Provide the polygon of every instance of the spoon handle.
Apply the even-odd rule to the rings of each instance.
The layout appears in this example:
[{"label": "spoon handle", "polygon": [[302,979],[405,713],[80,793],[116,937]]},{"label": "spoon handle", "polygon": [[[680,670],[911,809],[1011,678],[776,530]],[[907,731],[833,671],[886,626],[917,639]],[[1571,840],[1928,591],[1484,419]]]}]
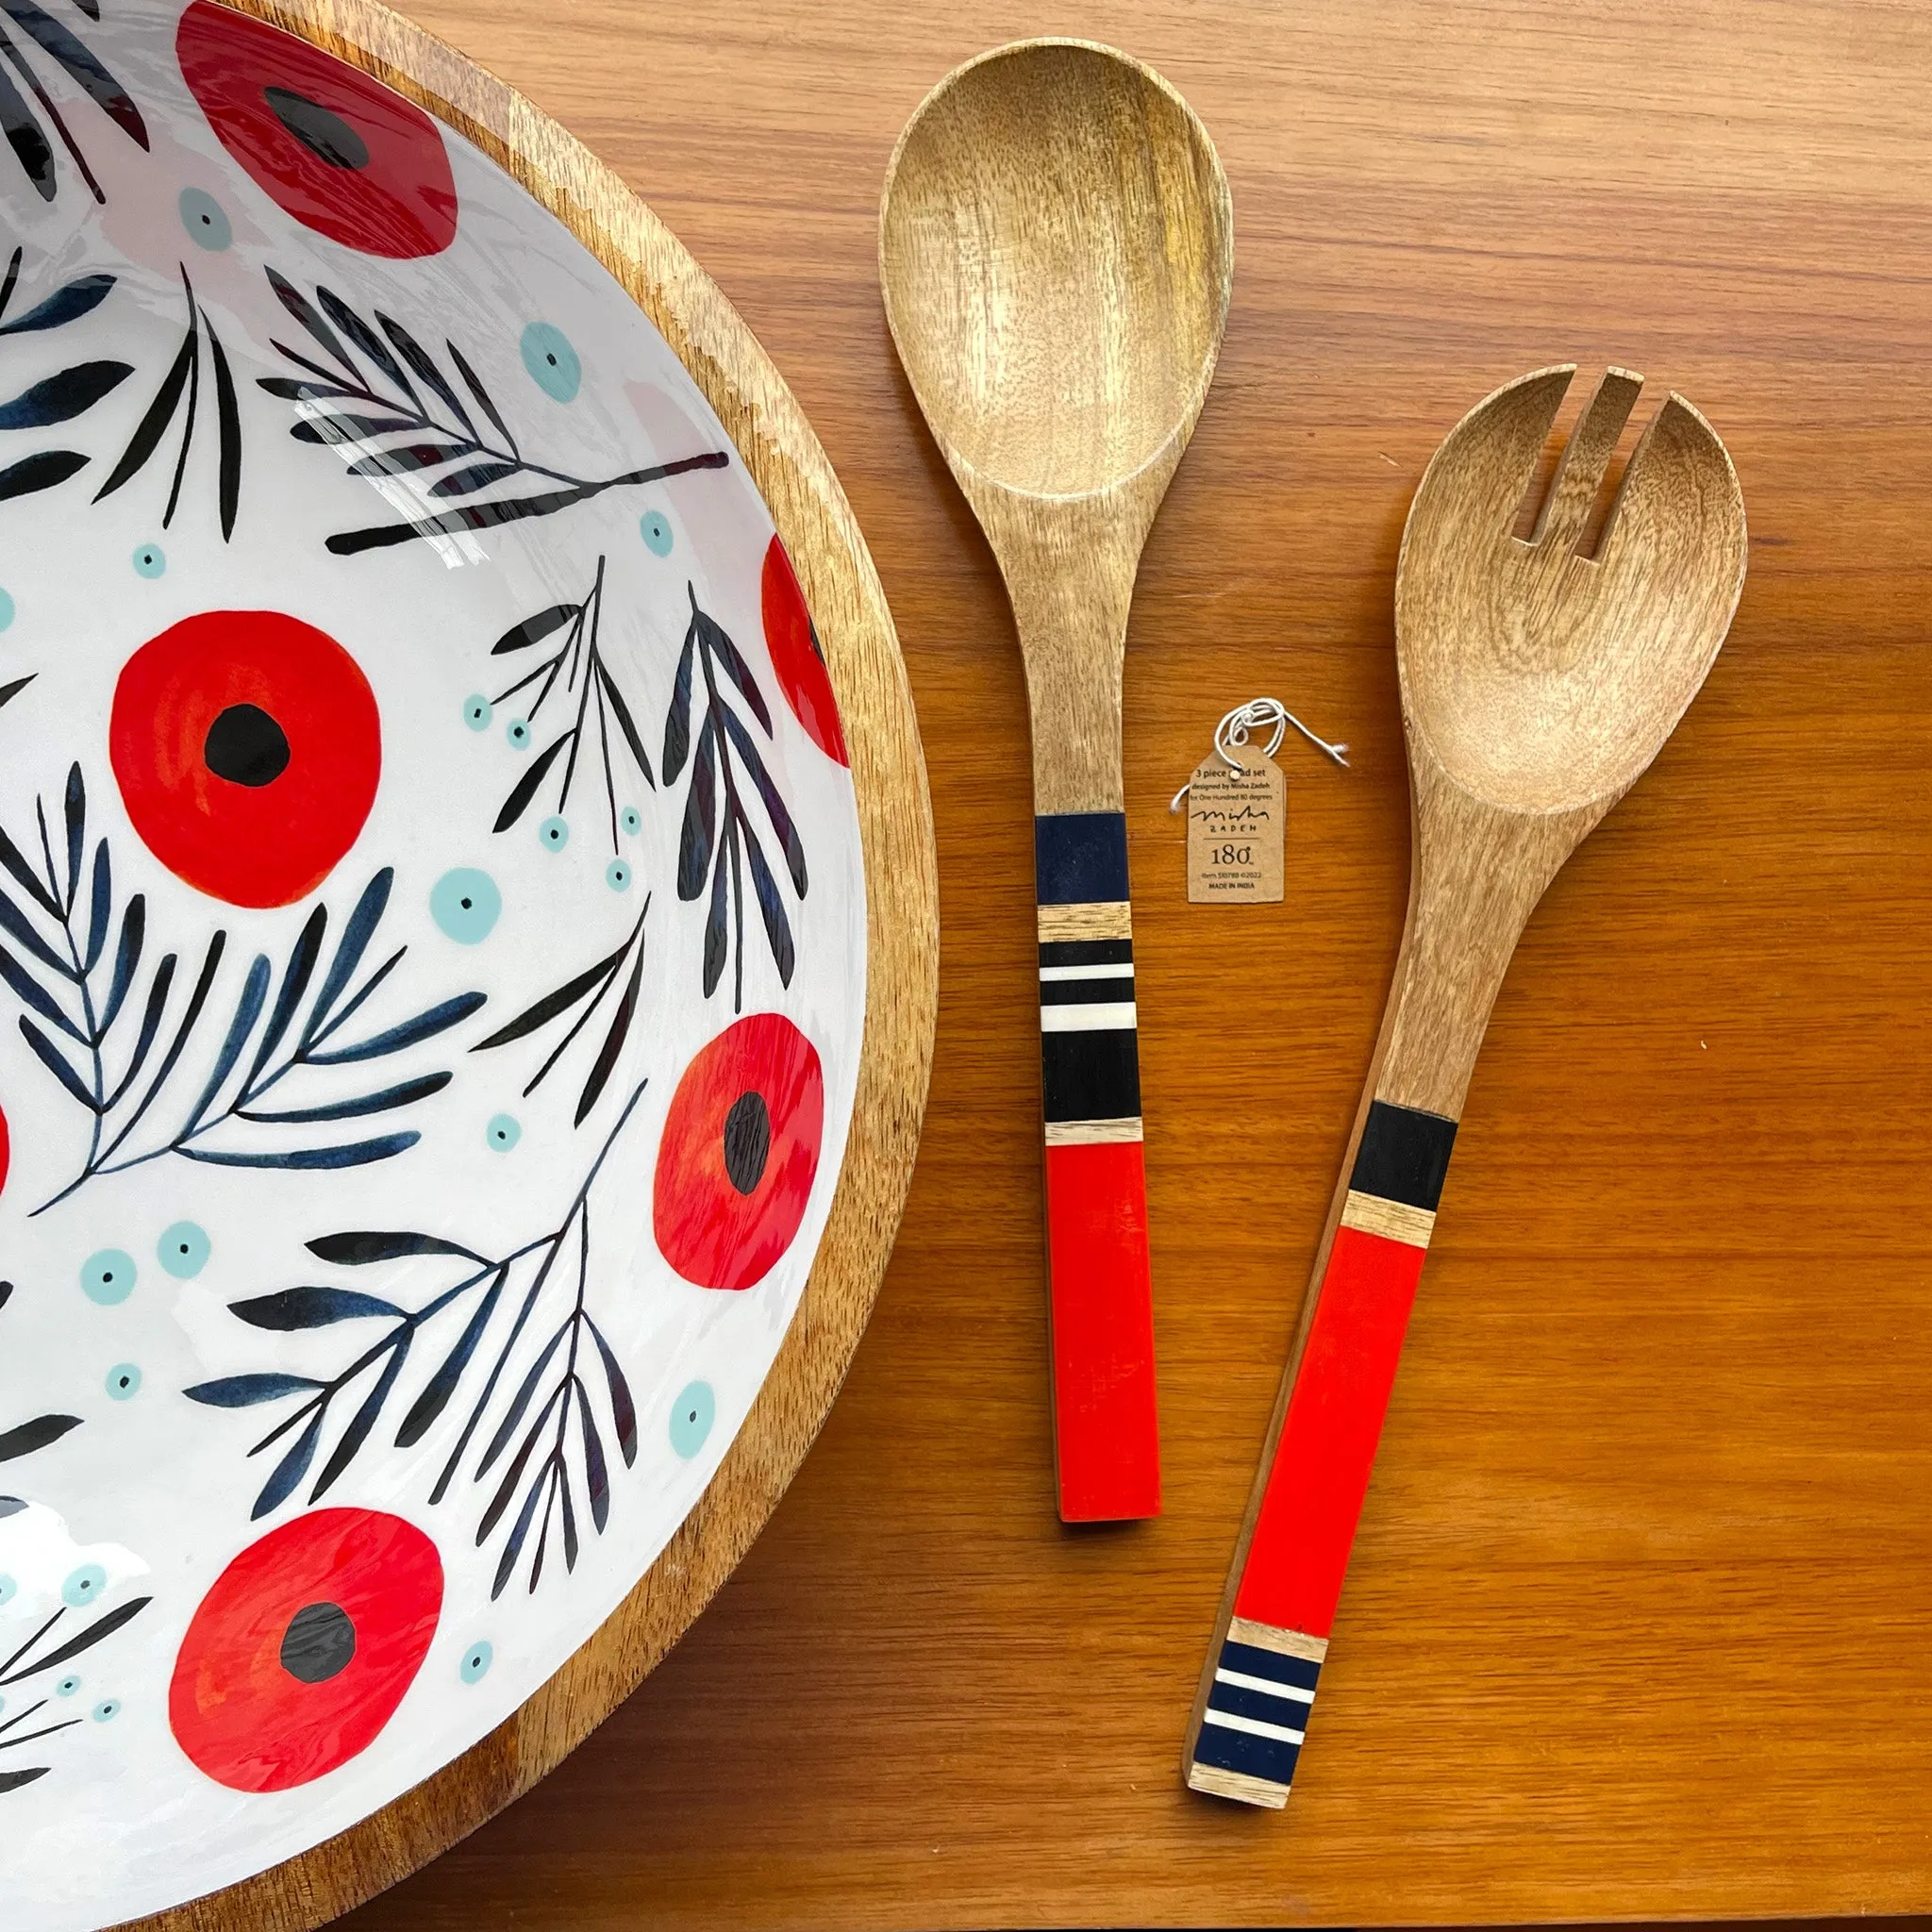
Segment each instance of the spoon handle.
[{"label": "spoon handle", "polygon": [[1125,820],[1119,811],[1041,814],[1035,821],[1047,1221],[1057,1470],[1060,1518],[1069,1522],[1139,1519],[1159,1514],[1161,1503],[1148,1241]]},{"label": "spoon handle", "polygon": [[1264,1460],[1260,1506],[1239,1564],[1230,1617],[1206,1672],[1186,1752],[1186,1780],[1192,1789],[1262,1807],[1280,1807],[1289,1794],[1457,1131],[1455,1119],[1374,1098],[1369,1106],[1291,1371],[1291,1391]]}]

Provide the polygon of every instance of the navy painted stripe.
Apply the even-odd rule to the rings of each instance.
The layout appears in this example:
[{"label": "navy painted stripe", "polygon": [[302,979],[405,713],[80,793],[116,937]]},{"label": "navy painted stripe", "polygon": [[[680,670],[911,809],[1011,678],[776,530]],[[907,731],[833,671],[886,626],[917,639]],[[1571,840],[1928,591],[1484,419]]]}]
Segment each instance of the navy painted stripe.
[{"label": "navy painted stripe", "polygon": [[1457,1122],[1429,1112],[1375,1101],[1371,1106],[1349,1183],[1355,1191],[1432,1212],[1438,1208],[1457,1131]]},{"label": "navy painted stripe", "polygon": [[1224,1644],[1219,1660],[1219,1667],[1311,1690],[1316,1688],[1321,1666],[1313,1660],[1291,1657],[1228,1639]]},{"label": "navy painted stripe", "polygon": [[1207,1707],[1226,1711],[1300,1731],[1304,1729],[1310,1704],[1216,1681],[1211,1688]]},{"label": "navy painted stripe", "polygon": [[1050,1124],[1133,1118],[1141,1112],[1136,1033],[1131,1029],[1107,1029],[1041,1033],[1044,1117]]},{"label": "navy painted stripe", "polygon": [[1194,1762],[1239,1773],[1286,1788],[1291,1787],[1300,1747],[1205,1723],[1201,1726],[1194,1753]]},{"label": "navy painted stripe", "polygon": [[1042,905],[1072,905],[1124,901],[1129,899],[1126,828],[1124,812],[1102,812],[1036,816],[1037,902]]},{"label": "navy painted stripe", "polygon": [[1102,1004],[1132,1003],[1135,999],[1135,982],[1131,974],[1060,981],[1042,982],[1040,988],[1040,1003],[1043,1006],[1081,1006]]},{"label": "navy painted stripe", "polygon": [[1133,958],[1133,944],[1131,939],[1107,939],[1101,940],[1048,941],[1041,944],[1039,964],[1043,968],[1131,963]]}]

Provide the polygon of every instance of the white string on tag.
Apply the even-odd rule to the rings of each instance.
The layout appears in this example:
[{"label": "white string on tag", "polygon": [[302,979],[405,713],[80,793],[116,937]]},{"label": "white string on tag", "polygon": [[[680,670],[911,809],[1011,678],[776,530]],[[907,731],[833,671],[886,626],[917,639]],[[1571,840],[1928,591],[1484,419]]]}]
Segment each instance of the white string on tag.
[{"label": "white string on tag", "polygon": [[[1232,771],[1241,771],[1241,762],[1234,754],[1234,748],[1247,744],[1252,731],[1273,726],[1265,756],[1272,758],[1282,743],[1287,727],[1291,726],[1336,763],[1347,769],[1347,743],[1327,741],[1307,727],[1275,698],[1261,697],[1232,708],[1218,722],[1214,736],[1214,749]],[[1177,814],[1191,786],[1191,777],[1175,794],[1170,805],[1170,814]]]}]

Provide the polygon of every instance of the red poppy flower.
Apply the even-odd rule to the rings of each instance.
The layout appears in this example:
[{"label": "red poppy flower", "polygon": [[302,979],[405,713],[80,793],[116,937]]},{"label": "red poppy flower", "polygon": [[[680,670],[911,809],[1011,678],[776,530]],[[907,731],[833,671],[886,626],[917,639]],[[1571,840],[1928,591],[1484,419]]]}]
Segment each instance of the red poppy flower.
[{"label": "red poppy flower", "polygon": [[318,1778],[364,1750],[385,1726],[413,1681],[438,1625],[443,1591],[442,1567],[435,1544],[421,1530],[392,1515],[354,1508],[326,1508],[295,1518],[236,1556],[196,1608],[178,1653],[170,1689],[168,1717],[177,1742],[201,1771],[230,1789],[256,1792],[290,1790]]},{"label": "red poppy flower", "polygon": [[819,748],[841,765],[850,765],[836,699],[800,585],[781,541],[774,536],[767,550],[762,572],[761,597],[764,630],[774,671],[791,710]]},{"label": "red poppy flower", "polygon": [[0,1109],[0,1193],[4,1191],[10,1166],[10,1141],[8,1125],[4,1109]]},{"label": "red poppy flower", "polygon": [[449,158],[438,125],[420,108],[357,68],[292,35],[208,0],[193,0],[181,16],[175,48],[184,77],[223,145],[285,212],[316,233],[367,254],[399,259],[433,255],[447,247],[457,232],[458,202]]},{"label": "red poppy flower", "polygon": [[323,631],[285,614],[258,611],[216,611],[187,618],[141,647],[123,669],[115,691],[109,732],[110,758],[131,822],[154,856],[186,883],[231,905],[260,908],[289,905],[313,891],[354,843],[373,804],[382,765],[380,722],[374,693],[355,658]]},{"label": "red poppy flower", "polygon": [[704,1288],[743,1290],[761,1280],[790,1246],[802,1221],[818,1163],[824,1118],[824,1084],[819,1054],[803,1033],[780,1014],[747,1015],[706,1046],[688,1067],[674,1096],[658,1152],[654,1192],[655,1227],[659,1247],[677,1273]]}]

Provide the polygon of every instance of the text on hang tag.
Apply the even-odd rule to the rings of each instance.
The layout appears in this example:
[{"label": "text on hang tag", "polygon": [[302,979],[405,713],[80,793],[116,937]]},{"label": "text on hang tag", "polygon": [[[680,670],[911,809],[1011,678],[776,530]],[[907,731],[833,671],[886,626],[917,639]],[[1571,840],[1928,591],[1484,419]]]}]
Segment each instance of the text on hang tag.
[{"label": "text on hang tag", "polygon": [[1276,903],[1284,900],[1286,780],[1279,767],[1256,746],[1233,745],[1228,754],[1240,761],[1240,769],[1232,769],[1218,751],[1195,769],[1187,795],[1188,829],[1188,896],[1191,903]]}]

